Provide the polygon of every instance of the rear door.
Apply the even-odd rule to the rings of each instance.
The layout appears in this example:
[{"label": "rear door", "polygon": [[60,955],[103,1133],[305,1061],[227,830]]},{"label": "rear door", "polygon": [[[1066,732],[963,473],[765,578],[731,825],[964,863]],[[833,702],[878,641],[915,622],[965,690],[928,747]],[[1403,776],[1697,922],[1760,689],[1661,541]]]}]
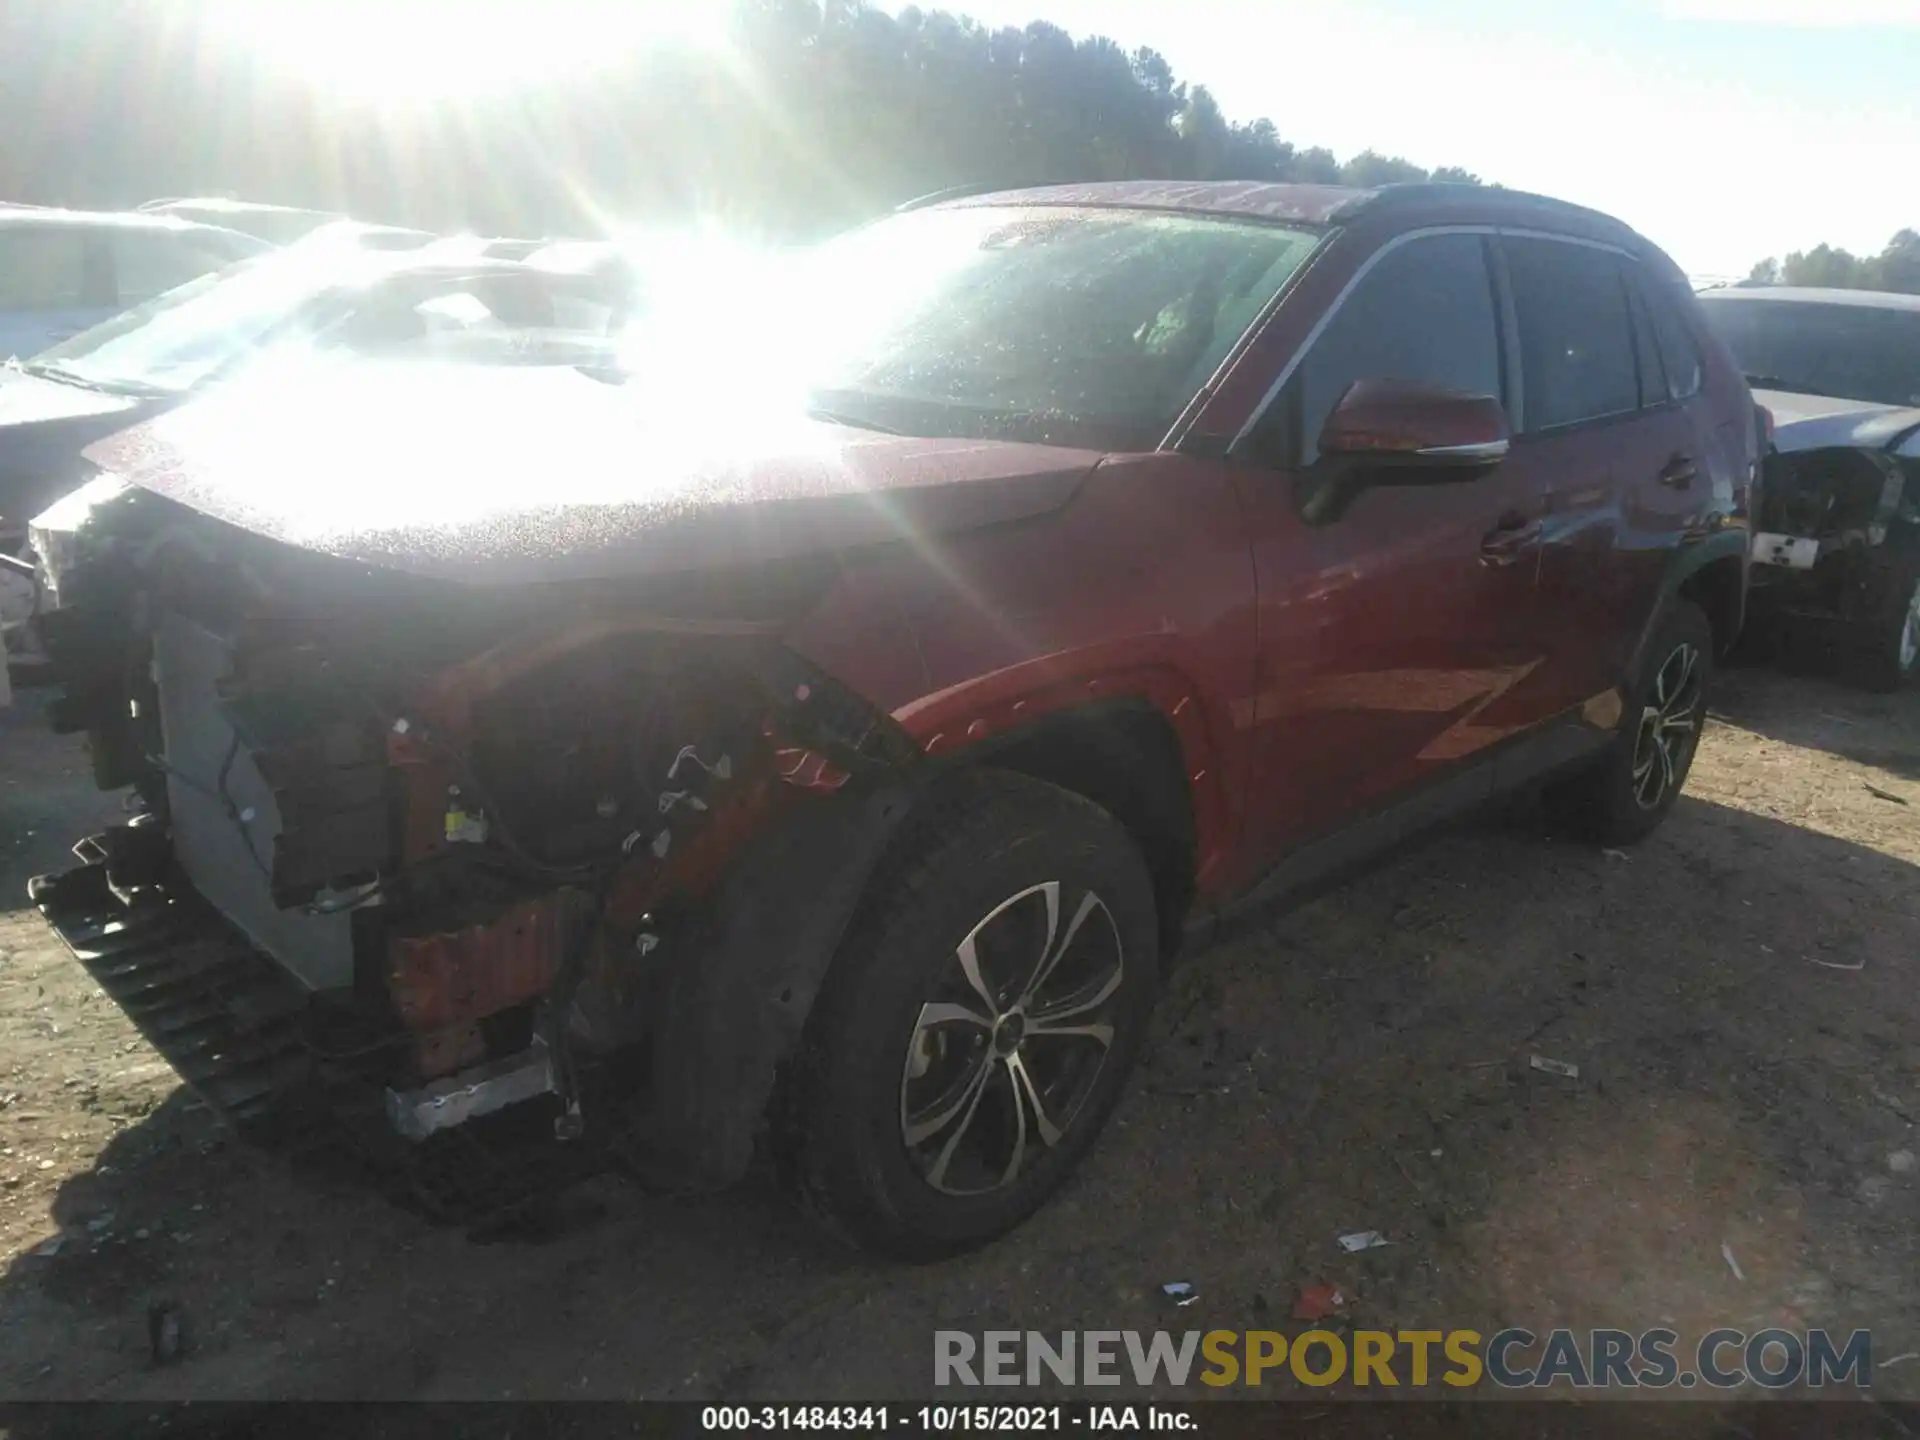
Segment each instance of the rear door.
[{"label": "rear door", "polygon": [[1544,512],[1535,621],[1547,664],[1531,682],[1541,709],[1554,714],[1599,701],[1621,681],[1674,539],[1675,508],[1666,497],[1685,494],[1698,452],[1681,408],[1672,403],[1636,277],[1639,262],[1622,250],[1587,241],[1548,236],[1504,234],[1500,241],[1502,266],[1514,313],[1522,394],[1517,417],[1520,429],[1508,462],[1540,496]]},{"label": "rear door", "polygon": [[1532,719],[1513,703],[1514,690],[1541,661],[1528,620],[1540,513],[1524,477],[1502,466],[1471,480],[1365,489],[1337,519],[1308,522],[1302,500],[1312,493],[1318,436],[1328,413],[1355,380],[1398,379],[1499,396],[1504,388],[1501,330],[1488,263],[1488,235],[1470,230],[1441,230],[1399,237],[1366,261],[1233,455],[1255,549],[1259,651],[1256,693],[1235,720],[1252,734],[1253,775],[1248,804],[1249,853],[1270,863],[1290,847],[1449,774]]}]

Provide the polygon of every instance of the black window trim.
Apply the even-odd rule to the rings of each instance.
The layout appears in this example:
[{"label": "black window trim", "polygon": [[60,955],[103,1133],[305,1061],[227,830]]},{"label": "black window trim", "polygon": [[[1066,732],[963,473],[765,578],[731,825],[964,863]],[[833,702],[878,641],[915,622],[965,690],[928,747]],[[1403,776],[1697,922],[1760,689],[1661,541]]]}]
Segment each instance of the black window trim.
[{"label": "black window trim", "polygon": [[[1666,357],[1659,343],[1657,323],[1647,291],[1647,275],[1642,271],[1622,268],[1621,279],[1627,289],[1630,323],[1634,336],[1636,371],[1640,380],[1641,412],[1658,412],[1684,404],[1685,400],[1673,394],[1673,380],[1666,368]],[[1659,384],[1655,392],[1665,397],[1650,403],[1644,398],[1648,393],[1647,378],[1641,371],[1640,363],[1648,347],[1660,369]],[[1643,337],[1640,331],[1644,320],[1648,333]]]},{"label": "black window trim", "polygon": [[[1654,332],[1654,345],[1667,375],[1669,404],[1682,407],[1700,396],[1707,388],[1707,353],[1697,329],[1697,322],[1685,313],[1686,308],[1675,295],[1662,295],[1663,288],[1670,291],[1673,287],[1663,285],[1659,278],[1644,268],[1633,275]],[[1674,376],[1668,364],[1666,349],[1660,341],[1660,328],[1656,306],[1662,303],[1666,305],[1675,325],[1684,337],[1691,350],[1696,377],[1694,389],[1685,395],[1673,395]]]},{"label": "black window trim", "polygon": [[[1455,234],[1493,237],[1491,260],[1503,291],[1501,337],[1504,345],[1517,339],[1517,330],[1509,332],[1506,321],[1514,317],[1504,258],[1497,241],[1502,237],[1541,239],[1601,250],[1638,267],[1641,259],[1622,245],[1525,226],[1468,223],[1425,226],[1400,231],[1375,248],[1360,264],[1276,376],[1225,449],[1228,457],[1242,456],[1249,441],[1313,347],[1358,286],[1387,255],[1419,238]],[[1511,365],[1502,364],[1503,378],[1513,392],[1503,398],[1516,439],[1525,438],[1524,406],[1510,403],[1523,397],[1523,373],[1516,343]],[[1640,412],[1636,409],[1564,425],[1543,433],[1561,434],[1585,426],[1613,422]],[[1294,287],[1289,284],[1275,300],[1276,306],[1284,302]],[[1322,254],[1332,246],[1322,245]]]}]

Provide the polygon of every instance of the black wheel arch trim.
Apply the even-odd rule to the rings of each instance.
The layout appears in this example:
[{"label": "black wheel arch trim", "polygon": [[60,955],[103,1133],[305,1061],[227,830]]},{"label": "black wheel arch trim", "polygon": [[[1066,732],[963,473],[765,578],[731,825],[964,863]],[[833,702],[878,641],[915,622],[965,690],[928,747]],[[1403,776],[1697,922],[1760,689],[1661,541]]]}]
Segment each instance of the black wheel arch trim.
[{"label": "black wheel arch trim", "polygon": [[646,1178],[674,1190],[722,1189],[745,1176],[782,1066],[796,1053],[814,1001],[882,857],[925,792],[924,782],[904,779],[864,791],[813,798],[750,841],[685,934],[676,963],[662,976],[650,1038],[647,1094],[629,1132],[630,1158]]},{"label": "black wheel arch trim", "polygon": [[1730,526],[1713,532],[1673,550],[1662,577],[1656,604],[1650,608],[1634,646],[1622,683],[1628,685],[1642,672],[1650,646],[1674,603],[1683,598],[1682,591],[1689,581],[1715,564],[1736,563],[1740,571],[1737,613],[1727,644],[1738,638],[1748,609],[1751,532],[1743,526]]}]

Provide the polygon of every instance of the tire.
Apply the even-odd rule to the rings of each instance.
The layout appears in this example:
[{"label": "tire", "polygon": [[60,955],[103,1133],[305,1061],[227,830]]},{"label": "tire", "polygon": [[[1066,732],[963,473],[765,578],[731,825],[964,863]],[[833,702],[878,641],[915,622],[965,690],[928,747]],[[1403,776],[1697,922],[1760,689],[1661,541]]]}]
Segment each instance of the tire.
[{"label": "tire", "polygon": [[1893,693],[1912,683],[1920,668],[1920,555],[1908,554],[1892,567],[1876,619],[1858,628],[1849,669],[1849,677],[1862,688],[1881,693]]},{"label": "tire", "polygon": [[1548,808],[1573,832],[1595,843],[1616,847],[1641,841],[1657,828],[1676,801],[1691,767],[1705,719],[1714,663],[1714,635],[1704,611],[1690,602],[1676,599],[1663,616],[1646,651],[1641,673],[1632,681],[1619,734],[1596,764],[1547,791]]},{"label": "tire", "polygon": [[[826,978],[775,1112],[776,1168],[803,1208],[846,1242],[892,1258],[925,1261],[965,1252],[1012,1229],[1044,1203],[1088,1151],[1120,1095],[1143,1036],[1158,986],[1158,927],[1151,878],[1131,837],[1105,811],[1071,792],[1017,774],[984,770],[961,776],[918,817],[880,874]],[[1016,978],[1040,971],[1037,986]]]}]

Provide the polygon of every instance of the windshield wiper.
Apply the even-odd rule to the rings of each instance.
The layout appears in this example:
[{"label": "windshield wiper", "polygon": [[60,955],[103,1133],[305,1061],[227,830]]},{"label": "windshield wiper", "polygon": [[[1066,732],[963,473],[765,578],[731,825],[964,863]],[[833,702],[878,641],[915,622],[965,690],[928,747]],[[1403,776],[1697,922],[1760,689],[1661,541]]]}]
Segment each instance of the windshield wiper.
[{"label": "windshield wiper", "polygon": [[865,417],[852,415],[826,407],[811,405],[804,412],[807,418],[888,435],[899,435],[903,433]]},{"label": "windshield wiper", "polygon": [[155,397],[170,393],[161,388],[128,381],[104,381],[57,364],[30,361],[18,366],[26,374],[106,394],[125,397],[144,398]]},{"label": "windshield wiper", "polygon": [[1776,390],[1786,392],[1819,396],[1827,398],[1846,398],[1832,396],[1829,392],[1809,386],[1801,382],[1792,381],[1779,376],[1748,374],[1743,376],[1751,388]]}]

